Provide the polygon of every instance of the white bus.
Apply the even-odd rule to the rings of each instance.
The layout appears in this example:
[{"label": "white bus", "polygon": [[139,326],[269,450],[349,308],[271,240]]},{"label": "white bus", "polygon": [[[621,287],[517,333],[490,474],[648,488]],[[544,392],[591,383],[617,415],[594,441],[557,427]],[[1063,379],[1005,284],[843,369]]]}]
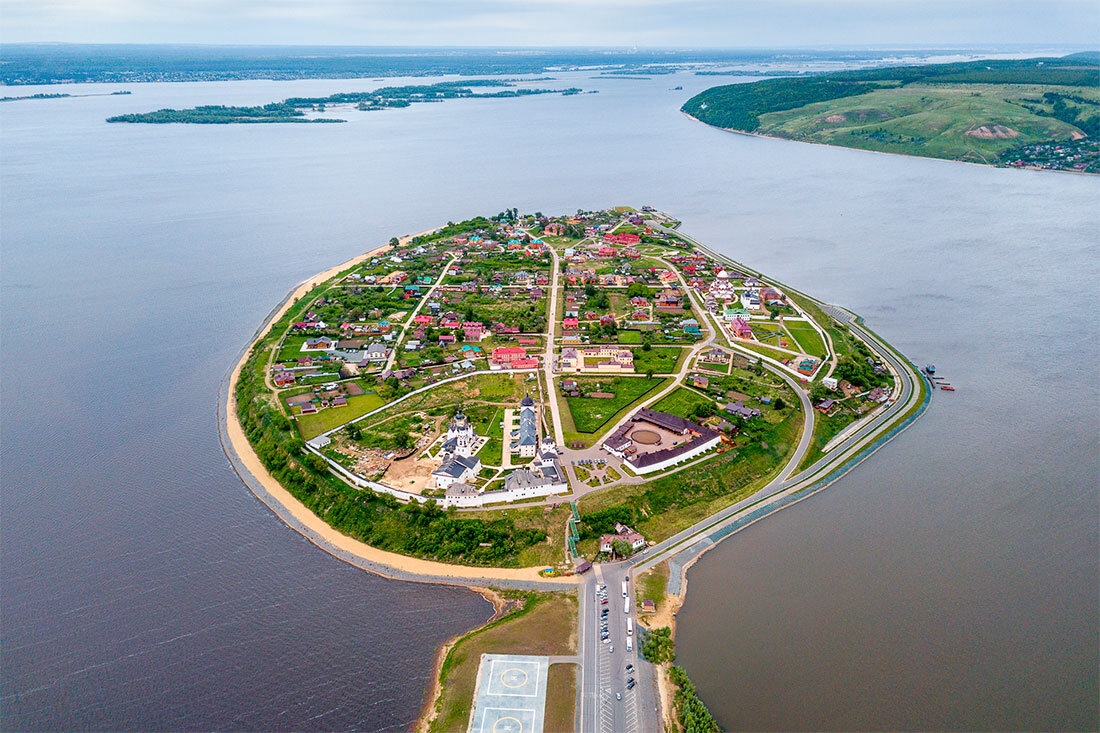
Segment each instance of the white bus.
[{"label": "white bus", "polygon": [[633,625],[632,618],[628,617],[627,620],[627,634],[628,636],[632,635],[633,631]]},{"label": "white bus", "polygon": [[632,637],[628,636],[626,640],[626,649],[628,652],[632,651]]},{"label": "white bus", "polygon": [[624,614],[625,614],[629,616],[630,611],[629,598],[624,598]]},{"label": "white bus", "polygon": [[625,599],[628,593],[628,585],[626,580],[624,579],[622,582],[622,595]]}]

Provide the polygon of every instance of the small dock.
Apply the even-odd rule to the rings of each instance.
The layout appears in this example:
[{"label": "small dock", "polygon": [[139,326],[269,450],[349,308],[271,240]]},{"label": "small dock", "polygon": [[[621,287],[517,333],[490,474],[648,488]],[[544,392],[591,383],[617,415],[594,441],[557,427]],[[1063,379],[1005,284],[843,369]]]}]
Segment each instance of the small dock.
[{"label": "small dock", "polygon": [[955,387],[946,381],[945,377],[936,374],[936,366],[930,363],[921,370],[922,374],[926,377],[929,382],[930,386],[934,389],[938,387],[941,391],[955,391]]}]

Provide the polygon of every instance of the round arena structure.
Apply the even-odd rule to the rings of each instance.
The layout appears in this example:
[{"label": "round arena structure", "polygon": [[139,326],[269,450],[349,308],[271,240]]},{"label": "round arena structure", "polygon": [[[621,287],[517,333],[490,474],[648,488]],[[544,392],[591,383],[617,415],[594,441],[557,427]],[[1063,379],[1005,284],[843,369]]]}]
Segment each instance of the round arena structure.
[{"label": "round arena structure", "polygon": [[632,432],[629,437],[634,442],[644,445],[654,445],[661,442],[661,437],[659,433],[655,431],[646,429],[639,429]]}]

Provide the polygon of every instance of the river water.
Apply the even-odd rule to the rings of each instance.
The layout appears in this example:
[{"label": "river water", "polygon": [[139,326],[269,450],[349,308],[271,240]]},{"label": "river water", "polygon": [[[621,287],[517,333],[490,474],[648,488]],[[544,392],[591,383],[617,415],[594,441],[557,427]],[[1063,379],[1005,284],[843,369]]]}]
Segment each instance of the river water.
[{"label": "river water", "polygon": [[[934,360],[959,391],[937,395],[927,416],[836,486],[726,541],[691,569],[689,600],[680,614],[679,657],[724,726],[751,729],[956,728],[1093,728],[1097,727],[1098,326],[1098,180],[1079,176],[1000,170],[737,136],[708,128],[677,113],[682,100],[717,80],[683,74],[635,81],[569,73],[559,79],[599,94],[448,102],[374,114],[347,112],[348,125],[107,126],[107,115],[210,103],[250,104],[369,88],[370,80],[129,85],[134,94],[7,103],[0,110],[2,278],[2,722],[5,729],[88,728],[389,729],[414,720],[438,643],[487,619],[490,606],[468,591],[384,580],[338,562],[285,527],[242,486],[220,450],[215,412],[219,382],[257,325],[295,282],[399,234],[512,206],[554,213],[624,204],[652,204],[684,218],[686,231],[792,285],[863,313],[870,327],[917,361]],[[86,86],[23,91],[107,91],[116,87]]]}]

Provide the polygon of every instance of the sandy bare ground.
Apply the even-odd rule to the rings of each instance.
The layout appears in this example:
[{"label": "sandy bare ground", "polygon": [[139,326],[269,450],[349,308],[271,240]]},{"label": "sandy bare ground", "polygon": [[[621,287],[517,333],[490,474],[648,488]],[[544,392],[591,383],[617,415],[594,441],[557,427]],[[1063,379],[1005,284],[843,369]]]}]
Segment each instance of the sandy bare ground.
[{"label": "sandy bare ground", "polygon": [[[491,578],[505,580],[536,581],[570,586],[576,583],[576,578],[548,579],[539,576],[538,571],[542,566],[528,568],[508,569],[454,565],[415,558],[377,549],[339,532],[315,515],[284,488],[263,466],[246,437],[237,416],[235,393],[240,372],[254,345],[268,333],[275,322],[299,299],[317,285],[329,279],[338,273],[375,255],[389,250],[388,244],[358,256],[303,281],[281,308],[274,312],[247,348],[231,374],[226,405],[226,433],[232,448],[245,468],[262,484],[265,490],[299,522],[322,539],[321,549],[334,548],[371,562],[381,564],[412,574],[441,576],[455,579],[460,584],[464,578]],[[403,242],[417,235],[402,238]],[[263,501],[267,501],[266,497],[258,496]]]},{"label": "sandy bare ground", "polygon": [[1002,125],[996,124],[991,125],[983,125],[969,130],[964,134],[982,139],[1005,139],[1017,137],[1019,133],[1012,129]]},{"label": "sandy bare ground", "polygon": [[427,488],[431,478],[431,473],[440,465],[439,461],[425,459],[419,460],[414,455],[408,458],[392,462],[383,476],[381,482],[389,486],[415,493],[420,494]]}]

